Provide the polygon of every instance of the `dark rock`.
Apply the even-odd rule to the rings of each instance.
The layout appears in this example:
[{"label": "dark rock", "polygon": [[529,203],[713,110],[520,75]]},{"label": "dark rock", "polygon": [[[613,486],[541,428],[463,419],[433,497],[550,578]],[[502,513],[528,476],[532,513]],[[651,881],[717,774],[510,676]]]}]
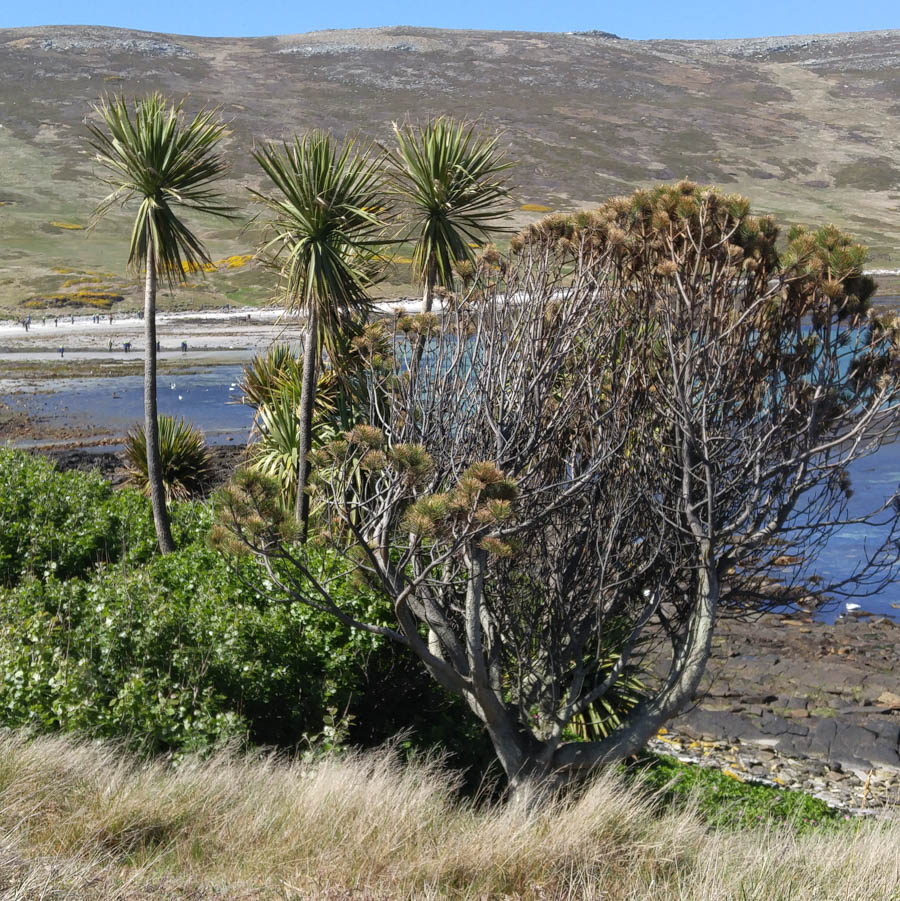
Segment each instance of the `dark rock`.
[{"label": "dark rock", "polygon": [[894,721],[875,720],[868,727],[884,742],[890,746],[896,747],[900,746],[900,722]]},{"label": "dark rock", "polygon": [[878,740],[864,752],[866,759],[871,763],[877,766],[883,767],[900,768],[900,755],[896,744],[892,744],[885,741]]},{"label": "dark rock", "polygon": [[[864,766],[868,762],[872,762],[872,754],[880,754],[887,749],[887,743],[883,749],[876,747],[876,736],[871,732],[858,726],[846,724],[838,724],[831,744],[829,757],[852,766]],[[893,759],[891,763],[900,763],[897,757],[896,749],[893,749]]]},{"label": "dark rock", "polygon": [[831,746],[837,731],[837,727],[834,719],[817,719],[809,736],[809,743],[810,753],[831,759]]},{"label": "dark rock", "polygon": [[776,715],[765,709],[762,713],[759,725],[760,730],[765,734],[773,735],[777,735],[785,733],[789,731],[789,723],[785,718]]}]

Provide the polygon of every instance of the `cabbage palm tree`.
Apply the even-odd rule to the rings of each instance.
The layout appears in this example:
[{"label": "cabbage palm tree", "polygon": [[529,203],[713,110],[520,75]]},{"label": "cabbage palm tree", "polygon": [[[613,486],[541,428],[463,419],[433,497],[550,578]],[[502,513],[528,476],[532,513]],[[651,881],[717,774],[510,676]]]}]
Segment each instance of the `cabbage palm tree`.
[{"label": "cabbage palm tree", "polygon": [[211,261],[198,236],[180,218],[181,210],[229,217],[233,214],[213,185],[228,168],[217,147],[226,130],[215,110],[204,110],[189,121],[184,117],[181,106],[156,93],[135,101],[132,111],[124,97],[107,98],[94,108],[101,122],[88,124],[95,161],[106,171],[101,179],[113,189],[94,211],[95,222],[112,208],[134,201],[139,203],[130,238],[128,266],[145,275],[144,312],[145,334],[144,397],[144,429],[146,437],[148,482],[158,543],[162,554],[174,551],[160,460],[156,386],[156,287],[160,275],[170,283],[184,280]]},{"label": "cabbage palm tree", "polygon": [[373,276],[372,262],[383,237],[385,209],[383,162],[351,139],[340,144],[328,133],[313,131],[288,143],[264,145],[252,154],[275,188],[273,192],[251,191],[272,213],[267,237],[260,253],[278,269],[286,308],[306,315],[299,425],[296,512],[305,540],[309,520],[308,476],[316,386],[323,347],[338,348],[342,338],[370,309],[369,287]]},{"label": "cabbage palm tree", "polygon": [[440,116],[419,127],[393,124],[397,147],[389,152],[394,188],[404,204],[409,236],[415,241],[412,262],[414,277],[424,287],[422,312],[431,312],[435,287],[451,285],[453,263],[474,260],[473,245],[484,244],[494,234],[505,230],[501,222],[511,211],[508,201],[509,187],[501,175],[514,165],[506,156],[497,137],[479,133],[474,124]]}]

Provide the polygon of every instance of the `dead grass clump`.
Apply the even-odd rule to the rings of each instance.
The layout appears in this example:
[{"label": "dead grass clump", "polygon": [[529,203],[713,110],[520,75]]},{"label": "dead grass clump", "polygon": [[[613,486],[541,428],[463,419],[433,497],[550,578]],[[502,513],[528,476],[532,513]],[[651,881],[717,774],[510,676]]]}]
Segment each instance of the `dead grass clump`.
[{"label": "dead grass clump", "polygon": [[[863,823],[856,828],[798,836],[787,830],[710,834],[690,811],[667,812],[611,775],[602,775],[576,797],[557,798],[536,809],[459,801],[456,781],[435,758],[401,764],[392,750],[346,754],[309,763],[272,756],[256,758],[225,753],[173,767],[131,758],[109,745],[89,744],[56,737],[31,740],[7,732],[0,735],[0,828],[7,844],[0,848],[0,898],[60,897],[71,898],[445,898],[604,899],[608,901],[684,901],[898,899],[900,826]],[[35,887],[12,895],[13,885]]]}]

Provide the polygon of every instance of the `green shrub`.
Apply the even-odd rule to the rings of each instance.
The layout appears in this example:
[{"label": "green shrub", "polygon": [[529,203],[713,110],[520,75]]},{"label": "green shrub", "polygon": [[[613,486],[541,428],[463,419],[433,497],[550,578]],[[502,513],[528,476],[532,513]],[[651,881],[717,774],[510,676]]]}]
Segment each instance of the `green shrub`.
[{"label": "green shrub", "polygon": [[[98,472],[58,472],[48,459],[8,449],[0,449],[0,586],[13,587],[28,575],[41,579],[52,576],[59,580],[86,576],[100,564],[109,563],[132,566],[143,564],[156,554],[157,545],[149,501],[133,490],[114,491]],[[181,504],[171,510],[173,533],[177,544],[182,545],[203,536],[207,527],[203,506]]]},{"label": "green shrub", "polygon": [[57,472],[49,460],[6,449],[0,449],[0,586],[13,586],[29,573],[40,578],[52,574],[61,579],[83,575],[100,562],[118,560],[124,549],[135,559],[146,559],[152,551],[153,528],[146,502],[134,494],[116,494],[97,473]]},{"label": "green shrub", "polygon": [[[355,633],[300,606],[266,601],[261,573],[249,560],[234,566],[199,542],[124,575],[117,566],[106,569],[90,580],[30,579],[4,595],[0,617],[0,707],[5,725],[74,731],[105,737],[122,737],[151,751],[200,750],[234,738],[267,744],[292,744],[321,726],[325,706],[334,701],[347,703],[366,654],[373,650],[374,637]],[[378,603],[373,597],[358,594],[355,603]]]},{"label": "green shrub", "polygon": [[[135,490],[114,491],[97,473],[57,472],[49,461],[18,452],[0,451],[0,660],[0,725],[125,739],[130,745],[154,752],[204,750],[230,740],[287,747],[321,732],[330,707],[348,716],[350,743],[373,746],[404,730],[413,730],[409,743],[425,747],[439,742],[459,752],[453,760],[477,773],[489,757],[482,734],[461,701],[444,694],[405,650],[303,607],[269,600],[265,575],[255,560],[226,558],[206,545],[212,517],[206,504],[177,502],[170,507],[178,552],[159,557],[149,502]],[[384,599],[348,579],[338,590],[364,618],[389,619]]]}]

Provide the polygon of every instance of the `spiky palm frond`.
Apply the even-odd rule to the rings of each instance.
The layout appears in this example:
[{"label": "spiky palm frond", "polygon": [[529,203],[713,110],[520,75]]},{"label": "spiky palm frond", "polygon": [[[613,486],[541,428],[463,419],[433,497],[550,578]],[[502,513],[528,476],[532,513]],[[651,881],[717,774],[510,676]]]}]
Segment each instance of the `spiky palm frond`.
[{"label": "spiky palm frond", "polygon": [[273,214],[268,226],[271,235],[261,249],[261,256],[276,267],[282,279],[284,295],[291,309],[309,312],[315,308],[324,340],[345,330],[348,324],[369,311],[368,289],[375,275],[376,250],[383,242],[387,212],[381,161],[366,147],[359,148],[352,139],[340,144],[330,135],[317,130],[280,145],[267,144],[252,154],[275,187],[275,192],[250,191]]},{"label": "spiky palm frond", "polygon": [[[276,389],[269,393],[268,399],[256,409],[255,428],[258,438],[249,445],[249,467],[277,481],[281,488],[281,494],[285,505],[292,504],[296,494],[300,439],[300,412],[301,386],[299,378],[293,380],[289,378],[279,381]],[[338,383],[334,373],[329,371],[319,377],[316,393],[313,426],[313,439],[316,445],[332,440],[337,433],[335,419],[338,414],[337,401]]]},{"label": "spiky palm frond", "polygon": [[[300,409],[302,393],[302,365],[290,345],[276,344],[247,364],[239,383],[246,402],[255,408],[254,428],[249,447],[250,467],[277,480],[282,487],[282,497],[285,504],[295,497],[300,435]],[[314,446],[321,446],[365,419],[371,387],[360,365],[360,350],[350,341],[343,348],[343,356],[318,376],[314,401],[312,433]],[[376,329],[373,335],[367,335],[369,349],[384,350],[383,341]]]},{"label": "spiky palm frond", "polygon": [[[255,408],[255,429],[259,431],[259,419],[260,411],[286,397],[298,410],[302,391],[302,361],[291,346],[286,344],[273,344],[264,354],[258,355],[245,365],[238,384],[242,394],[242,401]],[[335,394],[339,376],[334,370],[328,370],[318,377],[314,402],[314,422],[332,415],[335,410]]]},{"label": "spiky palm frond", "polygon": [[250,468],[275,480],[278,484],[286,506],[293,505],[299,468],[299,435],[297,405],[289,396],[279,396],[257,409],[257,418],[260,440],[250,446]]},{"label": "spiky palm frond", "polygon": [[146,264],[151,241],[159,274],[171,281],[183,280],[211,261],[200,239],[179,217],[178,208],[232,219],[234,212],[214,185],[229,167],[218,150],[219,141],[226,133],[226,126],[218,117],[217,110],[203,110],[188,122],[183,115],[183,102],[172,103],[158,92],[135,101],[133,112],[124,97],[108,97],[94,108],[102,124],[88,123],[95,162],[108,171],[102,180],[114,189],[95,209],[93,220],[98,221],[113,207],[136,199],[140,202],[130,237],[128,265],[137,270]]},{"label": "spiky palm frond", "polygon": [[[163,482],[167,502],[200,494],[207,488],[212,473],[212,458],[202,434],[191,424],[182,419],[176,421],[173,417],[164,415],[159,417],[159,444]],[[126,470],[129,483],[140,489],[147,496],[150,492],[147,459],[147,441],[143,425],[137,425],[128,434],[125,441]]]},{"label": "spiky palm frond", "polygon": [[499,137],[481,134],[472,123],[441,117],[429,121],[420,127],[393,124],[397,148],[386,152],[391,163],[393,188],[407,208],[408,236],[415,241],[412,263],[414,274],[424,283],[431,273],[435,284],[451,284],[454,263],[475,258],[471,244],[481,245],[493,234],[506,230],[501,223],[513,208],[508,204],[509,187],[500,175],[514,165],[499,145]]},{"label": "spiky palm frond", "polygon": [[629,624],[623,621],[607,622],[600,649],[595,660],[586,662],[585,685],[601,684],[610,677],[615,667],[620,667],[620,672],[604,695],[593,703],[582,713],[573,717],[570,728],[579,739],[587,741],[598,741],[605,738],[621,724],[646,695],[647,687],[641,678],[642,669],[638,663],[629,660],[622,666],[621,649],[627,641],[630,631]]},{"label": "spiky palm frond", "polygon": [[[632,667],[623,673],[602,699],[591,704],[585,712],[573,717],[571,728],[580,739],[587,741],[599,741],[605,738],[625,720],[628,714],[641,700],[645,694],[647,686],[639,677],[637,667]],[[604,662],[600,668],[600,672],[604,677],[616,662],[616,658]]]},{"label": "spiky palm frond", "polygon": [[295,382],[299,387],[302,377],[302,364],[295,351],[289,344],[278,343],[268,348],[265,353],[255,356],[244,368],[238,383],[243,402],[257,408],[271,402],[287,382]]}]

